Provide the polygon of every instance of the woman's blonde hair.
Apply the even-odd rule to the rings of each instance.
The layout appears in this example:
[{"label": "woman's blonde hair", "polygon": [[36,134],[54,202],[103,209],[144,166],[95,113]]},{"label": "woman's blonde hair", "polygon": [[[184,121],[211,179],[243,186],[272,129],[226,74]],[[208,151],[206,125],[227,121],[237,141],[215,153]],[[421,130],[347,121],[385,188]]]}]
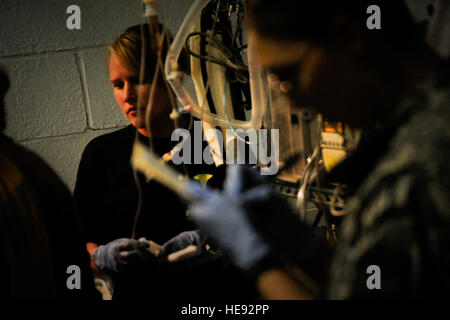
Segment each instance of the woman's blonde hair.
[{"label": "woman's blonde hair", "polygon": [[[157,40],[163,31],[163,27],[160,23],[156,25],[156,33],[150,33],[149,24],[145,24],[141,25],[136,25],[129,28],[116,39],[108,48],[108,61],[113,52],[117,57],[122,65],[135,74],[139,74],[143,49],[145,53],[145,59],[144,82],[151,83],[153,79],[153,77],[158,60],[158,51]],[[166,57],[168,45],[172,39],[168,31],[166,34],[170,39],[163,39],[161,51],[161,61],[164,63]],[[160,77],[162,77],[162,73],[160,73]]]}]

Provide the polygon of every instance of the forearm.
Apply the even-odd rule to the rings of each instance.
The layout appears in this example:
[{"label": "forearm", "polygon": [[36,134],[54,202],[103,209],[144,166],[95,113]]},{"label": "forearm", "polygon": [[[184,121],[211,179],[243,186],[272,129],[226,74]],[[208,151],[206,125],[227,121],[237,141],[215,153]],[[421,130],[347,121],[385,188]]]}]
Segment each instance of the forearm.
[{"label": "forearm", "polygon": [[257,275],[256,282],[257,288],[264,299],[283,300],[302,300],[317,299],[322,293],[322,288],[326,286],[326,282],[328,278],[328,272],[335,247],[325,242],[314,248],[314,253],[308,255],[308,260],[304,261],[297,261],[300,263],[282,263],[277,259],[273,257],[266,258],[258,263],[253,269],[253,274]]},{"label": "forearm", "polygon": [[310,300],[315,298],[313,294],[303,285],[297,281],[283,269],[273,268],[262,273],[257,280],[257,288],[263,298],[271,300]]}]

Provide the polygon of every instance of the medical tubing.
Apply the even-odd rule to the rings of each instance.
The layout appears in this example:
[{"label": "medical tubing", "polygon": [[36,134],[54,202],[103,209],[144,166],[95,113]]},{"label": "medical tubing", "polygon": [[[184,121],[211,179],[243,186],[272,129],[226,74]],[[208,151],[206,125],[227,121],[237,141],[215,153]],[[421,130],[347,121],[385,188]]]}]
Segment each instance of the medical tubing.
[{"label": "medical tubing", "polygon": [[176,35],[168,51],[165,66],[165,71],[166,77],[173,89],[178,99],[183,106],[191,105],[193,108],[196,104],[183,86],[179,76],[177,73],[178,63],[178,58],[184,45],[184,39],[186,39],[191,30],[195,20],[201,13],[201,11],[211,0],[196,0],[189,10]]},{"label": "medical tubing", "polygon": [[307,159],[307,164],[304,170],[302,179],[297,197],[297,205],[300,211],[300,214],[302,221],[306,222],[307,206],[306,207],[308,197],[307,196],[307,186],[309,182],[313,165],[313,162],[317,156],[319,151],[318,147],[316,147],[311,156]]},{"label": "medical tubing", "polygon": [[[201,11],[211,0],[197,0],[190,8],[168,52],[165,67],[166,78],[172,87],[178,99],[183,106],[191,105],[192,109],[192,114],[197,117],[202,116],[201,119],[210,123],[224,128],[228,127],[227,120],[203,110],[193,99],[184,87],[181,80],[181,72],[177,71],[178,65],[177,61],[186,40],[191,31],[195,21],[201,13]],[[231,120],[233,128],[239,128],[246,129],[250,128],[259,129],[261,125],[264,112],[264,92],[265,94],[262,71],[257,61],[256,53],[250,44],[247,52],[248,59],[250,82],[250,86],[252,101],[252,117],[251,121]]]},{"label": "medical tubing", "polygon": [[143,2],[145,9],[143,16],[144,17],[148,18],[151,17],[158,17],[159,15],[159,9],[156,3],[156,0],[145,0],[141,1]]}]

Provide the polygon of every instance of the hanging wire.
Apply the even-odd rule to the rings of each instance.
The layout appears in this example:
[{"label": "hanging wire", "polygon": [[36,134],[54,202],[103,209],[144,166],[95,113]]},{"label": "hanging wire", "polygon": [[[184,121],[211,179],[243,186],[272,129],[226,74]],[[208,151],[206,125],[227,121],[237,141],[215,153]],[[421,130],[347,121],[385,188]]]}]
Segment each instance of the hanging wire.
[{"label": "hanging wire", "polygon": [[[207,101],[207,96],[209,92],[210,88],[210,80],[207,76],[205,88],[203,96],[203,102],[201,106],[200,105],[202,112],[199,118],[203,118],[204,113],[206,109]],[[211,34],[213,35],[215,34],[218,17],[220,6],[220,0],[219,0],[217,4],[216,10],[211,30]],[[186,40],[185,45],[185,51],[190,54],[190,50]]]},{"label": "hanging wire", "polygon": [[[210,36],[211,41],[228,60],[223,61],[213,58],[205,56],[195,55],[196,57],[207,60],[213,63],[216,63],[223,66],[227,68],[231,68],[234,72],[237,81],[244,83],[248,83],[248,77],[246,77],[239,79],[241,75],[240,73],[235,71],[243,70],[248,71],[248,66],[240,63],[233,63],[230,58],[233,57],[233,53],[224,46],[223,42],[212,36]],[[232,124],[228,113],[227,100],[227,82],[225,79],[224,83],[223,96],[224,96],[223,101],[225,116],[228,126],[231,130],[234,136],[241,141],[249,145],[256,144],[256,142],[252,143],[243,139],[237,134],[235,129]],[[234,46],[239,30],[241,30],[241,21],[239,21],[239,9],[236,10],[238,11],[236,14],[237,24],[236,31],[231,35],[232,41],[231,45]],[[269,99],[266,99],[266,109],[269,104]],[[196,34],[195,33],[191,33],[189,37]],[[231,7],[228,15],[230,16],[231,12]],[[239,52],[242,50],[240,48]],[[237,5],[239,6],[239,2]]]},{"label": "hanging wire", "polygon": [[154,28],[154,23],[150,22],[148,25],[149,27],[150,37],[156,41],[157,45],[156,44],[157,54],[157,59],[154,73],[152,79],[149,98],[146,108],[145,113],[145,125],[147,130],[151,135],[151,115],[154,107],[156,90],[158,87],[158,83],[160,70],[158,61],[161,59],[161,51],[160,49],[165,35],[164,28],[159,40],[158,38],[159,32],[156,32]]},{"label": "hanging wire", "polygon": [[319,222],[323,214],[328,229],[330,226],[326,206],[324,202],[321,187],[320,177],[321,165],[321,156],[322,152],[321,141],[321,135],[323,124],[321,115],[318,113],[317,118],[316,146],[311,156],[307,158],[307,163],[304,170],[302,179],[301,179],[299,191],[297,197],[297,205],[299,208],[302,220],[306,222],[308,195],[308,185],[310,184],[310,180],[316,182],[318,201],[319,213],[311,226],[316,227]]},{"label": "hanging wire", "polygon": [[[154,41],[151,45],[151,49],[155,50],[157,54],[157,59],[154,73],[152,79],[149,100],[146,107],[145,114],[145,127],[150,135],[151,133],[150,117],[154,104],[156,88],[158,87],[158,76],[162,69],[162,60],[161,56],[164,38],[166,37],[166,27],[164,23],[161,33],[155,28],[159,29],[157,18],[153,17],[148,17],[147,21],[141,18],[140,20],[141,46],[140,75],[139,73],[139,89],[143,87],[146,67],[146,46],[147,48],[146,38],[144,32],[144,25],[146,21],[149,29],[150,38]],[[133,168],[133,176],[137,187],[138,203],[133,223],[131,239],[136,239],[136,233],[138,221],[142,211],[143,199],[142,185],[140,181],[136,170]],[[141,94],[137,93],[137,104],[139,108],[141,105]],[[149,142],[149,149],[152,151],[153,147],[150,137]],[[169,99],[172,102],[169,88],[166,82],[166,88],[168,89]],[[139,135],[137,132],[135,138],[135,143],[137,143]]]},{"label": "hanging wire", "polygon": [[218,0],[217,3],[215,15],[213,19],[213,24],[211,30],[211,35],[214,36],[216,28],[217,20],[218,22],[218,16],[220,9],[221,0]]},{"label": "hanging wire", "polygon": [[307,193],[307,188],[311,175],[313,164],[318,155],[319,149],[317,145],[311,156],[307,158],[307,163],[303,172],[303,175],[300,184],[299,191],[297,197],[297,204],[300,210],[301,217],[303,221],[306,221],[306,217],[307,209],[306,205],[308,200]]},{"label": "hanging wire", "polygon": [[321,190],[320,173],[319,159],[321,158],[322,153],[321,140],[322,140],[321,136],[323,124],[322,117],[319,113],[316,119],[318,119],[317,128],[317,147],[319,151],[317,156],[315,160],[315,166],[314,166],[316,171],[315,178],[319,200],[319,206],[320,212],[324,213],[324,217],[326,225],[328,230],[330,230],[330,226],[329,219],[327,214],[326,207],[323,200],[323,195]]},{"label": "hanging wire", "polygon": [[[155,27],[159,25],[156,18],[152,22],[149,16],[147,21],[143,21],[145,19],[140,18],[141,40],[141,55],[139,81],[139,88],[143,85],[145,76],[146,56],[146,38],[144,34],[144,23],[147,22],[149,30],[150,38],[155,40],[156,48],[152,47],[157,51],[157,58],[155,70],[152,78],[151,87],[149,98],[145,112],[145,126],[149,134],[151,134],[151,124],[150,119],[155,101],[156,88],[158,87],[159,72],[161,72],[163,76],[165,86],[169,95],[169,100],[172,108],[172,112],[175,116],[178,113],[176,99],[166,79],[164,72],[164,64],[162,60],[162,50],[165,39],[168,49],[170,45],[170,37],[168,36],[167,23],[164,13],[159,12],[159,15],[163,18],[162,31],[156,30]],[[131,238],[136,240],[136,233],[138,221],[142,211],[143,199],[142,185],[138,177],[137,171],[133,168],[133,176],[137,187],[138,199],[138,203],[133,224]],[[177,116],[171,118],[174,122],[174,129],[179,128],[179,122]],[[139,93],[137,96],[137,105],[140,106],[142,98]],[[209,80],[208,78],[205,93],[205,102],[206,100],[206,95],[209,89]],[[191,114],[190,116],[189,131],[191,128],[193,119]],[[151,139],[149,139],[149,147],[151,151],[153,146],[152,147]],[[214,22],[217,20],[218,14],[218,10],[216,10],[216,14]],[[135,144],[138,140],[138,132],[135,137]],[[184,173],[187,174],[187,170],[183,164]],[[214,24],[213,32],[214,34],[215,27],[215,23]],[[219,9],[220,0],[217,6]]]},{"label": "hanging wire", "polygon": [[237,62],[234,62],[230,59],[235,55],[224,46],[223,42],[216,37],[209,34],[210,33],[197,31],[189,34],[186,40],[186,44],[190,39],[191,37],[196,36],[202,36],[209,39],[209,43],[213,45],[223,54],[226,59],[225,60],[221,60],[217,58],[208,56],[201,55],[189,49],[190,48],[186,49],[187,53],[197,58],[221,65],[228,68],[239,70],[248,70],[248,67]]},{"label": "hanging wire", "polygon": [[224,106],[225,116],[227,123],[233,134],[236,138],[249,145],[254,144],[258,143],[257,142],[251,143],[248,141],[246,141],[242,138],[236,133],[236,129],[233,127],[231,122],[229,118],[228,112],[227,101],[226,96],[227,98],[227,81],[224,81],[224,89],[223,96],[224,94],[223,102]]},{"label": "hanging wire", "polygon": [[[132,167],[133,175],[134,180],[136,185],[138,201],[134,219],[133,224],[131,238],[136,239],[137,224],[142,210],[143,202],[142,186],[139,180],[138,173],[137,169]],[[139,87],[141,87],[144,81],[145,63],[145,37],[144,35],[142,17],[140,20],[141,48],[141,55],[139,77]],[[139,109],[142,98],[138,91],[137,96],[137,106]],[[139,133],[136,127],[136,133],[135,137],[134,144],[138,143],[139,139]]]}]

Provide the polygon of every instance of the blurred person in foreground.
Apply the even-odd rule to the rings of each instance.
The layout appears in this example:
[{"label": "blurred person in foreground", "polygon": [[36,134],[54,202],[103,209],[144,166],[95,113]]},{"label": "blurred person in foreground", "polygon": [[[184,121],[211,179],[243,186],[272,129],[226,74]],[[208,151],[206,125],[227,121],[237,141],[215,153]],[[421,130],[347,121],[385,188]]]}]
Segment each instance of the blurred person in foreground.
[{"label": "blurred person in foreground", "polygon": [[[185,203],[169,189],[139,172],[134,173],[130,163],[131,154],[135,141],[142,143],[163,159],[179,143],[170,139],[175,126],[170,116],[172,109],[170,101],[171,90],[158,66],[158,60],[164,61],[170,41],[162,24],[154,25],[144,24],[130,27],[112,42],[108,49],[108,63],[109,77],[116,102],[130,124],[124,128],[95,138],[86,146],[79,165],[74,195],[77,210],[83,219],[87,237],[87,249],[91,257],[91,268],[97,277],[106,281],[113,300],[123,300],[156,298],[177,300],[186,297],[215,297],[225,295],[232,285],[219,263],[189,265],[177,264],[168,264],[165,260],[169,254],[183,249],[190,245],[196,245],[200,249],[205,239],[188,217]],[[185,164],[175,165],[169,160],[168,164],[181,173],[194,177],[199,174],[207,174],[217,177],[217,169],[210,165]],[[143,237],[157,244],[152,253],[148,253],[149,242],[138,240]],[[150,109],[149,102],[154,89],[153,102]],[[211,281],[212,274],[218,274],[216,281]],[[149,112],[148,123],[145,116]],[[189,293],[183,291],[189,287]],[[151,26],[156,28],[151,33]]]},{"label": "blurred person in foreground", "polygon": [[91,271],[89,267],[89,257],[86,251],[80,220],[75,211],[69,190],[56,174],[40,157],[19,145],[2,133],[6,125],[4,109],[4,97],[10,86],[8,76],[0,69],[0,267],[0,299],[13,300],[57,300],[87,301],[101,298],[95,288]]},{"label": "blurred person in foreground", "polygon": [[[202,201],[193,204],[189,210],[202,229],[218,242],[240,267],[254,275],[262,297],[277,299],[346,299],[446,297],[450,288],[450,200],[449,196],[450,170],[448,161],[450,140],[450,103],[448,61],[438,56],[426,46],[422,30],[414,24],[403,1],[337,1],[333,2],[248,0],[246,11],[248,36],[253,39],[262,65],[269,73],[274,74],[297,106],[313,108],[331,123],[340,121],[362,130],[362,137],[357,149],[330,173],[326,180],[344,182],[351,197],[347,207],[348,212],[337,231],[338,241],[334,250],[314,236],[313,230],[304,224],[261,178],[241,166],[230,167],[222,194],[206,194]],[[378,5],[381,11],[381,29],[369,29],[367,22],[371,15],[367,10],[370,5]],[[380,289],[368,289],[369,266],[378,266],[381,273]]]}]

